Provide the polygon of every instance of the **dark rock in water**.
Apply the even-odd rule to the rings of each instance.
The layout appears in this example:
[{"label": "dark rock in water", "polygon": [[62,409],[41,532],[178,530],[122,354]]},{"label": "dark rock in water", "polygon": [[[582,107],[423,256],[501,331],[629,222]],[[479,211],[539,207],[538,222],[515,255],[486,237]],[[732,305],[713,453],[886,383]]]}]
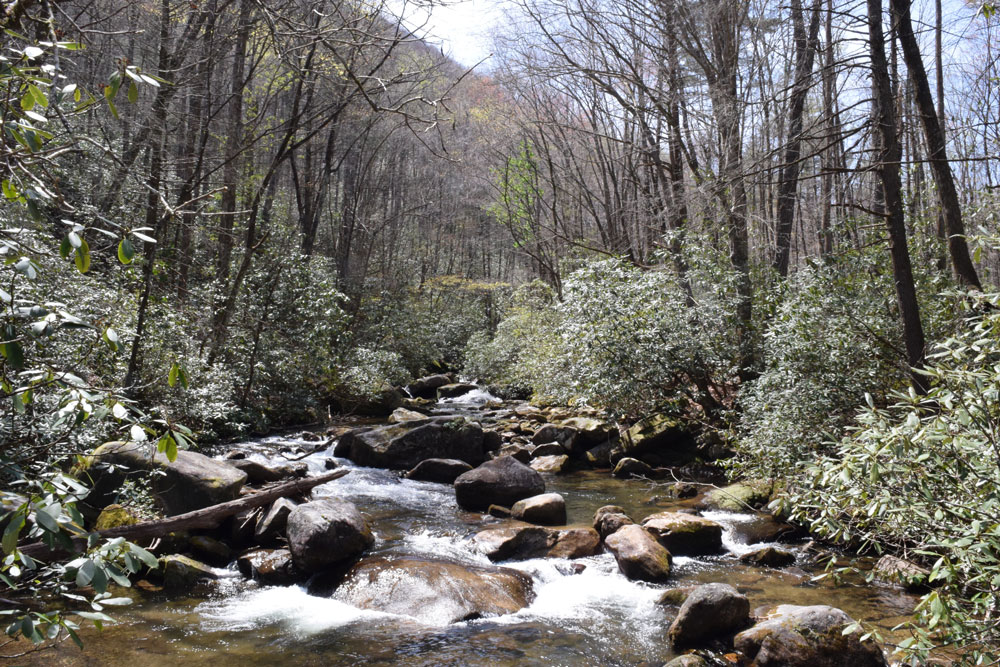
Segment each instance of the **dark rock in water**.
[{"label": "dark rock in water", "polygon": [[176,589],[188,589],[200,581],[218,579],[218,576],[211,567],[197,560],[181,555],[165,555],[159,559],[159,565],[165,588]]},{"label": "dark rock in water", "polygon": [[237,567],[243,576],[267,585],[284,586],[291,585],[304,580],[305,576],[295,568],[290,551],[286,549],[257,549],[241,555],[237,560]]},{"label": "dark rock in water", "polygon": [[860,641],[861,632],[843,633],[844,628],[855,622],[840,609],[824,605],[806,606],[780,605],[769,614],[766,619],[734,637],[735,647],[751,659],[754,665],[760,667],[886,667],[886,659],[878,645],[873,640]]},{"label": "dark rock in water", "polygon": [[491,561],[522,560],[537,558],[565,558],[570,559],[596,555],[600,545],[600,539],[595,531],[588,529],[576,529],[558,530],[536,526],[520,525],[512,525],[480,532],[473,539],[474,543]]},{"label": "dark rock in water", "polygon": [[362,431],[351,431],[342,436],[337,447],[338,451],[347,451],[346,456],[359,465],[395,469],[411,469],[424,460],[433,458],[458,459],[474,465],[484,461],[483,432],[479,425],[460,419],[445,420],[440,419],[419,426],[393,425]]},{"label": "dark rock in water", "polygon": [[626,431],[611,453],[611,462],[616,464],[618,460],[627,457],[639,459],[651,465],[663,465],[670,466],[683,465],[695,459],[697,455],[697,447],[694,438],[676,419],[662,415],[654,415],[639,422]]},{"label": "dark rock in water", "polygon": [[562,425],[576,430],[576,436],[574,446],[580,450],[589,450],[595,447],[616,441],[620,435],[616,424],[589,417],[574,417],[563,420]]},{"label": "dark rock in water", "polygon": [[603,468],[610,467],[610,457],[614,446],[609,442],[592,448],[585,453],[584,458],[591,467],[596,468]]},{"label": "dark rock in water", "polygon": [[405,474],[405,478],[420,481],[426,481],[450,484],[460,475],[473,469],[471,465],[462,460],[433,458],[422,461]]},{"label": "dark rock in water", "polygon": [[676,646],[702,645],[713,640],[725,638],[750,625],[750,607],[748,599],[728,584],[714,583],[699,586],[687,596],[668,632],[671,642]]},{"label": "dark rock in water", "polygon": [[593,526],[602,539],[614,533],[622,527],[626,525],[630,525],[634,523],[625,513],[624,509],[618,506],[609,505],[600,508],[596,511],[593,521]]},{"label": "dark rock in water", "polygon": [[652,469],[648,464],[633,458],[626,457],[619,460],[615,466],[612,475],[619,478],[632,477],[651,477],[653,473]]},{"label": "dark rock in water", "polygon": [[541,444],[534,447],[531,451],[532,458],[537,458],[545,456],[557,456],[564,455],[567,453],[565,448],[560,444],[556,442],[551,442],[549,443]]},{"label": "dark rock in water", "polygon": [[487,510],[487,514],[499,518],[511,518],[511,509],[503,506],[493,504],[489,506]]},{"label": "dark rock in water", "polygon": [[740,556],[740,561],[746,564],[767,567],[777,568],[786,567],[795,563],[796,559],[795,554],[789,551],[772,547],[766,547]]},{"label": "dark rock in water", "polygon": [[559,426],[552,424],[546,424],[540,428],[532,435],[531,442],[537,446],[554,442],[560,444],[566,451],[562,453],[574,451],[577,434],[577,430],[571,427]]},{"label": "dark rock in water", "polygon": [[697,496],[699,492],[699,488],[696,484],[685,482],[678,482],[670,486],[669,493],[672,497],[682,499],[691,498]]},{"label": "dark rock in water", "polygon": [[477,389],[477,385],[469,383],[455,383],[451,384],[445,385],[437,388],[436,394],[438,399],[453,398],[461,396]]},{"label": "dark rock in water", "polygon": [[674,555],[696,555],[713,554],[722,551],[722,526],[716,522],[697,516],[675,512],[662,512],[652,515],[643,520],[642,525],[662,544]]},{"label": "dark rock in water", "polygon": [[228,528],[221,533],[225,536],[228,532],[228,542],[239,549],[250,545],[253,543],[256,524],[263,511],[259,508],[252,508],[236,514],[229,518],[224,525],[228,524]]},{"label": "dark rock in water", "polygon": [[741,544],[755,544],[765,542],[777,542],[791,540],[803,536],[804,531],[796,526],[783,522],[768,514],[758,514],[752,520],[735,522],[730,530],[734,541]]},{"label": "dark rock in water", "polygon": [[531,448],[522,444],[512,443],[501,445],[497,457],[509,456],[525,464],[529,464],[532,458]]},{"label": "dark rock in water", "polygon": [[247,474],[249,483],[255,484],[260,483],[267,483],[295,477],[304,477],[308,472],[308,466],[304,463],[296,463],[273,466],[266,465],[259,462],[247,459],[232,461],[233,466]]},{"label": "dark rock in water", "polygon": [[670,575],[672,559],[668,550],[660,544],[644,529],[640,526],[632,524],[624,526],[604,539],[605,547],[614,555],[620,570],[627,578],[657,583],[665,581]]},{"label": "dark rock in water", "polygon": [[770,482],[757,480],[741,482],[710,491],[703,500],[703,506],[713,509],[736,512],[746,512],[762,508],[769,502],[773,489]]},{"label": "dark rock in water", "polygon": [[511,514],[513,518],[533,524],[548,525],[565,525],[567,516],[565,501],[563,497],[557,493],[546,493],[517,501],[511,508]]},{"label": "dark rock in water", "polygon": [[691,593],[698,588],[698,584],[672,588],[665,590],[657,600],[657,605],[665,606],[680,607]]},{"label": "dark rock in water", "polygon": [[296,503],[286,498],[279,498],[272,503],[266,512],[262,513],[255,526],[254,537],[258,544],[265,545],[275,542],[283,535],[286,529],[288,517],[292,510],[296,507]]},{"label": "dark rock in water", "polygon": [[461,621],[499,616],[514,613],[530,604],[534,597],[532,579],[527,575],[512,569],[469,565],[447,560],[404,556],[392,559],[377,557],[365,559],[354,565],[333,595],[335,599],[359,608],[413,617],[423,623],[433,625],[444,625]]},{"label": "dark rock in water", "polygon": [[356,558],[374,543],[374,538],[365,520],[352,503],[332,498],[325,498],[296,506],[290,513],[287,520],[286,533],[290,550],[296,567],[307,573],[316,572],[336,564]]},{"label": "dark rock in water", "polygon": [[443,374],[438,374],[421,378],[406,386],[406,391],[411,397],[420,398],[435,398],[437,389],[446,385],[450,384],[454,381],[451,376]]},{"label": "dark rock in water", "polygon": [[496,431],[484,431],[483,438],[483,448],[484,452],[494,452],[500,449],[503,443],[503,439],[500,433]]},{"label": "dark rock in water", "polygon": [[873,569],[876,578],[884,582],[899,585],[911,592],[921,592],[926,590],[930,571],[914,563],[889,555],[880,558]]},{"label": "dark rock in water", "polygon": [[214,538],[207,536],[193,536],[189,538],[188,545],[192,552],[198,557],[215,566],[226,566],[232,559],[232,549],[224,543]]},{"label": "dark rock in water", "polygon": [[248,476],[229,463],[213,459],[199,453],[186,450],[178,451],[176,459],[171,462],[149,442],[109,442],[95,449],[87,470],[95,480],[94,491],[87,501],[98,502],[116,492],[125,479],[126,472],[158,470],[163,473],[152,478],[152,493],[168,517],[236,499]]},{"label": "dark rock in water", "polygon": [[529,464],[531,468],[541,473],[554,474],[560,474],[566,472],[570,466],[569,457],[564,454],[556,456],[545,456],[533,459]]},{"label": "dark rock in water", "polygon": [[327,458],[324,462],[324,470],[332,470],[337,468],[338,466],[337,462],[332,458]]},{"label": "dark rock in water", "polygon": [[503,456],[485,463],[474,469],[459,476],[455,481],[456,500],[461,508],[471,510],[484,510],[493,504],[509,507],[519,500],[544,493],[545,485],[540,474],[509,456]]},{"label": "dark rock in water", "polygon": [[247,456],[246,452],[236,449],[234,449],[227,452],[223,457],[223,459],[228,460],[236,460],[245,459]]}]

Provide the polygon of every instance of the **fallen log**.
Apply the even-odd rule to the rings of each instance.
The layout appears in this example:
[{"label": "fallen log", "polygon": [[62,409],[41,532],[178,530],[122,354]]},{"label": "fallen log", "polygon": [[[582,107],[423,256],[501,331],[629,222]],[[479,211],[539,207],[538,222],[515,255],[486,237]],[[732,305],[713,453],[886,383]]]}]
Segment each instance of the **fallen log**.
[{"label": "fallen log", "polygon": [[[109,539],[121,537],[131,540],[162,537],[172,532],[183,530],[216,528],[225,518],[246,510],[264,506],[279,498],[296,495],[347,475],[350,470],[338,469],[321,475],[299,479],[264,488],[257,492],[240,498],[182,514],[94,532],[102,538]],[[68,552],[64,550],[54,550],[44,543],[32,543],[19,548],[22,553],[34,559],[41,560]],[[95,533],[79,535],[73,538],[74,550],[82,551],[89,536]]]}]

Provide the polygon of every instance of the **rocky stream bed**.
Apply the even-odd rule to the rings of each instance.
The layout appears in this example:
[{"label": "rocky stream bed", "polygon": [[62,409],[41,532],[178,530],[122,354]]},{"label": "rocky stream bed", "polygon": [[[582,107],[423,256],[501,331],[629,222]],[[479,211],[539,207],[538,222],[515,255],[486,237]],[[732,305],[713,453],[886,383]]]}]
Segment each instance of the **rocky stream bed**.
[{"label": "rocky stream bed", "polygon": [[[713,502],[699,467],[670,468],[671,457],[694,444],[674,438],[670,447],[633,448],[612,442],[589,420],[499,401],[481,389],[466,387],[436,402],[410,402],[425,413],[397,412],[392,425],[371,421],[334,428],[330,440],[309,433],[247,441],[214,458],[258,478],[281,465],[287,475],[317,475],[336,467],[350,470],[345,477],[314,488],[310,497],[280,500],[242,523],[242,538],[230,520],[221,530],[237,550],[218,553],[213,567],[178,559],[164,580],[136,587],[136,603],[117,612],[118,624],[83,632],[84,653],[67,643],[28,659],[39,665],[379,665],[681,665],[720,664],[884,665],[879,647],[840,632],[851,617],[896,638],[891,629],[911,614],[916,598],[893,585],[837,585],[829,578],[817,582],[816,552],[804,536],[741,503]],[[212,541],[194,536],[179,551],[210,562]],[[426,458],[452,459],[451,463],[422,463]],[[253,541],[274,550],[255,552]]]}]

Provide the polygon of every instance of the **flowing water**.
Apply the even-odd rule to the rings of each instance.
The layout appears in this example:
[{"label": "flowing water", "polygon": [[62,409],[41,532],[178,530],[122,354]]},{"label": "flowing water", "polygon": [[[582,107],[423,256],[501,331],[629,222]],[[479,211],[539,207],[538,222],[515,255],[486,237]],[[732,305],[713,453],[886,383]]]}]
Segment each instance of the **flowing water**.
[{"label": "flowing water", "polygon": [[[230,567],[221,579],[187,594],[153,592],[136,595],[137,603],[116,613],[121,622],[102,631],[83,631],[86,650],[82,653],[67,643],[34,659],[37,665],[210,665],[214,667],[265,665],[618,665],[659,664],[673,656],[665,635],[673,612],[655,603],[665,587],[630,581],[620,574],[610,553],[577,560],[587,567],[578,575],[563,558],[502,563],[532,575],[536,596],[531,605],[512,615],[450,624],[443,623],[431,607],[417,618],[362,610],[336,600],[308,595],[303,587],[268,587],[244,580]],[[470,538],[477,532],[501,521],[458,509],[451,486],[402,479],[392,471],[356,467],[347,460],[337,459],[351,474],[314,490],[314,497],[335,496],[352,501],[368,518],[377,539],[371,555],[425,555],[484,565],[490,562],[473,548]],[[734,557],[764,545],[741,543],[739,524],[755,520],[753,516],[711,511],[706,516],[726,526],[724,542],[729,554],[710,557],[675,557],[672,586],[723,581],[740,588],[755,609],[776,604],[830,604],[886,631],[911,613],[915,599],[895,589],[875,586],[841,586],[812,580],[812,573],[797,567],[774,570],[744,566]],[[609,504],[621,505],[637,522],[651,513],[694,505],[694,500],[670,500],[653,482],[613,480],[607,471],[585,471],[546,479],[548,489],[566,498],[569,526],[589,526],[596,508]],[[488,412],[489,394],[476,392],[438,407],[440,411],[482,416]],[[280,447],[308,445],[293,438],[274,437],[242,444],[258,461],[272,460]],[[320,473],[330,452],[324,451],[305,458],[313,472]]]}]

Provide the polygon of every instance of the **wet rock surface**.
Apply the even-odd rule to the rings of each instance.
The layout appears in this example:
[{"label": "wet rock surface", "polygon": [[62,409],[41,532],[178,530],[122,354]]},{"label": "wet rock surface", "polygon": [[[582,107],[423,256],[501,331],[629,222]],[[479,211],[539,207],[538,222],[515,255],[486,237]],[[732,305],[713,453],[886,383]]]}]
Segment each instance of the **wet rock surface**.
[{"label": "wet rock surface", "polygon": [[509,507],[519,500],[544,493],[545,483],[539,473],[510,456],[501,456],[459,476],[454,483],[457,504],[462,508],[472,510],[484,510],[493,504]]}]

